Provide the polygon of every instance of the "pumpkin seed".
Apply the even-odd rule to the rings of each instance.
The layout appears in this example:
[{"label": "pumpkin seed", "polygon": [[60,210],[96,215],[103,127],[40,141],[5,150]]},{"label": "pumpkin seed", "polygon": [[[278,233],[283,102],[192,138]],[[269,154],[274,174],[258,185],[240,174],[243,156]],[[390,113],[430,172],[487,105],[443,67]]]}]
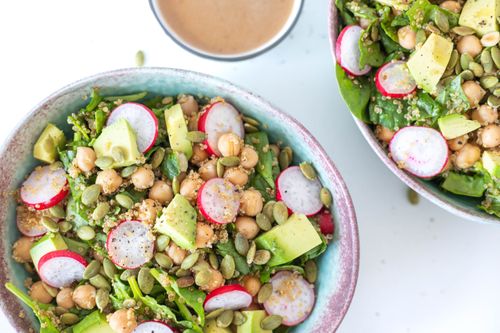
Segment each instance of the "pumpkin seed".
[{"label": "pumpkin seed", "polygon": [[154,278],[150,273],[150,269],[146,267],[142,267],[139,271],[138,273],[137,280],[139,287],[144,294],[150,294],[154,286],[155,279]]},{"label": "pumpkin seed", "polygon": [[109,295],[109,291],[105,289],[98,289],[96,295],[96,304],[97,308],[103,311],[109,303],[110,299]]},{"label": "pumpkin seed", "polygon": [[500,68],[500,49],[497,47],[493,47],[490,49],[491,57],[492,59],[497,68]]},{"label": "pumpkin seed", "polygon": [[173,262],[171,258],[165,254],[163,253],[158,252],[153,256],[160,267],[169,269],[170,268],[173,266]]},{"label": "pumpkin seed", "polygon": [[277,315],[271,315],[269,316],[268,316],[261,321],[260,325],[263,330],[273,330],[279,327],[282,323],[283,319],[281,316]]},{"label": "pumpkin seed", "polygon": [[112,166],[114,162],[113,158],[112,158],[108,156],[102,156],[98,158],[97,158],[95,162],[95,165],[99,167],[99,168],[103,170],[108,169]]},{"label": "pumpkin seed", "polygon": [[194,252],[187,256],[183,261],[181,265],[181,269],[186,270],[190,270],[188,269],[192,268],[199,258],[199,252]]},{"label": "pumpkin seed", "polygon": [[255,257],[256,251],[256,244],[253,240],[250,245],[249,249],[246,256],[246,260],[248,265],[252,264]]},{"label": "pumpkin seed", "polygon": [[491,55],[490,50],[486,49],[484,49],[481,54],[480,57],[480,61],[483,66],[488,63],[493,63]]},{"label": "pumpkin seed", "polygon": [[273,209],[275,203],[277,203],[273,200],[272,200],[270,201],[269,201],[264,205],[262,213],[268,218],[271,223],[274,222]]},{"label": "pumpkin seed", "polygon": [[221,313],[225,311],[225,309],[223,308],[219,308],[217,309],[212,311],[205,316],[206,320],[209,320],[217,318]]},{"label": "pumpkin seed", "polygon": [[481,39],[481,44],[485,47],[492,47],[498,44],[500,40],[500,32],[496,31],[492,31],[483,35]]},{"label": "pumpkin seed", "polygon": [[481,86],[486,89],[489,89],[495,86],[499,81],[499,80],[497,77],[493,76],[483,76],[480,80]]},{"label": "pumpkin seed", "polygon": [[203,142],[206,138],[207,137],[205,133],[200,131],[191,131],[187,133],[186,138],[190,141],[194,143],[199,143]]},{"label": "pumpkin seed", "polygon": [[125,281],[129,281],[127,280],[131,277],[136,277],[138,273],[138,269],[129,269],[124,271],[123,271],[120,276],[120,280]]},{"label": "pumpkin seed", "polygon": [[210,271],[206,269],[205,269],[196,273],[195,278],[195,284],[201,287],[203,286],[207,286],[210,282],[212,278],[212,275]]},{"label": "pumpkin seed", "polygon": [[78,315],[68,312],[63,314],[62,314],[60,318],[61,322],[66,325],[71,325],[75,324],[80,320]]},{"label": "pumpkin seed", "polygon": [[447,32],[449,31],[449,22],[447,16],[440,11],[435,11],[434,14],[434,21],[436,25],[441,31],[446,33]]},{"label": "pumpkin seed", "polygon": [[256,215],[256,223],[259,227],[262,230],[267,231],[271,229],[272,225],[271,221],[269,219],[266,214],[260,213]]},{"label": "pumpkin seed", "polygon": [[156,247],[157,251],[162,252],[166,249],[170,242],[170,237],[166,235],[161,235],[156,238]]},{"label": "pumpkin seed", "polygon": [[48,209],[50,215],[53,217],[60,219],[62,219],[66,217],[66,212],[59,204]]},{"label": "pumpkin seed", "polygon": [[277,202],[276,202],[273,208],[273,216],[276,223],[280,224],[280,225],[287,221],[289,215],[287,206],[281,201]]},{"label": "pumpkin seed", "polygon": [[447,69],[453,69],[457,63],[459,59],[459,55],[457,50],[455,49],[454,49],[451,54],[449,62],[447,66]]},{"label": "pumpkin seed", "polygon": [[470,70],[464,70],[460,75],[463,79],[467,81],[468,80],[472,80],[474,77],[474,73]]},{"label": "pumpkin seed", "polygon": [[228,157],[223,157],[219,159],[220,162],[223,166],[227,167],[231,167],[238,166],[240,163],[240,158],[235,156],[226,156]]},{"label": "pumpkin seed", "polygon": [[376,26],[372,26],[371,33],[370,31],[370,36],[372,41],[377,41],[379,38],[379,31],[377,27]]},{"label": "pumpkin seed", "polygon": [[473,61],[472,57],[468,54],[465,53],[460,56],[460,64],[463,70],[465,70],[469,69],[469,65],[471,61]]},{"label": "pumpkin seed", "polygon": [[458,61],[455,67],[455,70],[454,71],[456,75],[460,74],[462,71],[461,63],[459,62]]},{"label": "pumpkin seed", "polygon": [[151,159],[151,165],[153,169],[155,169],[159,167],[163,161],[166,153],[164,148],[160,148],[162,147],[158,148],[152,156]]},{"label": "pumpkin seed", "polygon": [[133,200],[128,195],[121,193],[120,193],[115,196],[115,199],[119,205],[123,207],[123,208],[130,209],[134,204]]},{"label": "pumpkin seed", "polygon": [[217,270],[219,267],[219,262],[217,257],[218,256],[213,253],[210,253],[208,257],[210,265],[212,268]]},{"label": "pumpkin seed", "polygon": [[235,236],[234,242],[236,251],[241,255],[245,256],[247,254],[249,247],[249,243],[247,239],[240,233],[237,233]]},{"label": "pumpkin seed", "polygon": [[420,199],[418,193],[413,190],[414,189],[408,188],[407,193],[407,198],[411,205],[416,205],[418,204]]},{"label": "pumpkin seed", "polygon": [[77,230],[77,235],[80,239],[88,241],[93,239],[95,236],[96,235],[94,229],[91,227],[86,225],[81,227]]},{"label": "pumpkin seed", "polygon": [[259,127],[260,125],[259,121],[258,121],[253,118],[245,116],[242,116],[243,121],[247,123],[256,127]]},{"label": "pumpkin seed", "polygon": [[500,98],[493,95],[490,95],[487,100],[487,104],[494,108],[500,106]]},{"label": "pumpkin seed", "polygon": [[476,77],[480,77],[484,74],[484,70],[482,66],[479,64],[475,62],[470,62],[469,67],[469,69],[473,72]]},{"label": "pumpkin seed", "polygon": [[281,170],[287,169],[290,164],[289,156],[285,150],[281,150],[279,155],[278,158],[279,165]]},{"label": "pumpkin seed", "polygon": [[111,148],[111,155],[114,160],[118,163],[122,163],[123,162],[125,158],[125,154],[122,148],[117,146]]},{"label": "pumpkin seed", "polygon": [[308,260],[305,264],[304,269],[305,273],[305,277],[309,283],[315,283],[317,278],[317,272],[318,272],[316,263],[312,260]]},{"label": "pumpkin seed", "polygon": [[234,311],[233,319],[232,324],[237,325],[235,326],[240,326],[244,324],[245,323],[247,319],[245,315],[239,311]]},{"label": "pumpkin seed", "polygon": [[107,279],[103,276],[99,274],[96,275],[89,279],[90,284],[97,288],[103,288],[101,289],[111,290],[111,286]]},{"label": "pumpkin seed", "polygon": [[101,266],[100,262],[96,260],[92,260],[87,266],[84,271],[83,276],[84,279],[89,279],[98,274],[100,274],[99,273]]},{"label": "pumpkin seed", "polygon": [[59,231],[63,233],[65,233],[71,230],[72,229],[72,225],[71,223],[66,221],[63,221],[59,223]]},{"label": "pumpkin seed", "polygon": [[441,32],[439,28],[437,28],[432,22],[425,26],[425,28],[426,30],[432,33],[438,34],[442,33]]},{"label": "pumpkin seed", "polygon": [[257,299],[258,303],[262,304],[269,299],[269,298],[272,294],[273,290],[272,284],[268,283],[262,285],[257,295]]},{"label": "pumpkin seed", "polygon": [[219,159],[216,164],[216,171],[217,175],[219,178],[223,177],[225,170],[224,166]]},{"label": "pumpkin seed", "polygon": [[140,50],[136,52],[135,58],[135,62],[137,67],[142,67],[144,66],[145,56],[143,51],[141,50]]},{"label": "pumpkin seed", "polygon": [[178,176],[175,176],[172,181],[172,189],[174,194],[178,194],[180,190],[180,182]]},{"label": "pumpkin seed", "polygon": [[138,167],[135,165],[131,165],[133,166],[130,166],[123,168],[121,172],[121,176],[124,178],[128,178],[129,177],[136,171]]},{"label": "pumpkin seed", "polygon": [[216,325],[219,327],[224,328],[230,327],[228,326],[232,323],[234,315],[234,311],[232,310],[225,310],[217,317],[216,321]]},{"label": "pumpkin seed", "polygon": [[492,73],[494,71],[495,67],[493,63],[494,62],[491,62],[483,64],[483,68],[486,73]]},{"label": "pumpkin seed", "polygon": [[331,192],[325,187],[323,187],[320,192],[320,199],[323,204],[326,208],[330,208],[332,204],[333,199],[332,198]]},{"label": "pumpkin seed", "polygon": [[101,186],[97,184],[94,184],[89,186],[84,189],[81,195],[81,200],[84,205],[89,206],[95,203],[98,199],[101,192]]},{"label": "pumpkin seed", "polygon": [[107,277],[111,279],[113,279],[116,273],[116,267],[108,258],[104,258],[102,263],[104,272]]},{"label": "pumpkin seed", "polygon": [[100,220],[104,218],[108,213],[110,209],[110,206],[108,202],[101,202],[99,203],[98,203],[92,214],[92,219],[96,220]]},{"label": "pumpkin seed", "polygon": [[260,130],[256,127],[248,123],[244,123],[244,128],[246,133],[254,133],[259,131]]},{"label": "pumpkin seed", "polygon": [[497,97],[500,97],[500,88],[496,88],[493,92],[493,95]]},{"label": "pumpkin seed", "polygon": [[424,30],[418,30],[416,33],[416,43],[417,45],[422,44],[426,41],[427,37],[427,36]]},{"label": "pumpkin seed", "polygon": [[257,250],[254,257],[253,263],[257,265],[264,265],[269,261],[271,257],[271,253],[267,250]]},{"label": "pumpkin seed", "polygon": [[41,223],[48,231],[53,232],[58,232],[59,230],[59,224],[50,218],[44,216],[44,217],[41,218]]},{"label": "pumpkin seed", "polygon": [[299,167],[305,177],[310,180],[314,180],[318,177],[314,168],[310,163],[306,162],[301,162],[303,163],[300,163]]},{"label": "pumpkin seed", "polygon": [[57,296],[59,290],[56,288],[50,286],[43,282],[42,281],[42,285],[46,291],[50,296],[55,297]]},{"label": "pumpkin seed", "polygon": [[283,149],[288,155],[289,160],[290,162],[293,161],[293,151],[291,147],[289,146],[284,147]]},{"label": "pumpkin seed", "polygon": [[68,312],[68,310],[60,306],[56,306],[54,310],[55,310],[56,315],[61,316],[63,314]]},{"label": "pumpkin seed", "polygon": [[463,26],[457,26],[453,28],[452,27],[451,31],[458,35],[463,36],[465,36],[475,34],[475,30],[471,28]]},{"label": "pumpkin seed", "polygon": [[181,277],[176,281],[179,288],[186,288],[192,286],[194,283],[195,282],[193,277],[191,276],[187,276],[185,277]]},{"label": "pumpkin seed", "polygon": [[225,279],[230,279],[233,277],[235,270],[235,263],[234,258],[230,255],[225,255],[223,259],[220,264],[220,270],[222,274]]},{"label": "pumpkin seed", "polygon": [[186,269],[178,268],[180,269],[176,270],[175,275],[178,277],[186,277],[191,275],[191,272],[188,270],[184,270]]},{"label": "pumpkin seed", "polygon": [[122,304],[124,308],[128,309],[131,308],[135,307],[136,305],[136,301],[134,299],[130,298],[129,299],[125,299]]}]

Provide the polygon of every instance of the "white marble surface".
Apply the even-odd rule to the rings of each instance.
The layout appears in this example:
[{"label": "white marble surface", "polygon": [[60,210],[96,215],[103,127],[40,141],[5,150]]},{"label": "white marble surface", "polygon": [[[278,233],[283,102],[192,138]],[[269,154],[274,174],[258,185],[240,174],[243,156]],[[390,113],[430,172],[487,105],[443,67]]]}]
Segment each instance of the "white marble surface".
[{"label": "white marble surface", "polygon": [[[133,0],[41,1],[0,1],[0,83],[1,101],[0,142],[4,140],[10,129],[40,100],[56,89],[79,78],[110,69],[133,66],[136,51],[142,49],[146,53],[146,65],[176,67],[204,72],[228,79],[258,93],[301,121],[313,132],[335,161],[349,187],[357,210],[361,244],[361,263],[359,281],[353,303],[339,331],[344,333],[439,332],[500,332],[500,226],[482,225],[460,220],[424,200],[416,207],[407,203],[405,186],[383,166],[361,137],[338,94],[327,36],[327,0],[306,0],[305,8],[291,35],[275,49],[253,60],[233,63],[224,63],[202,59],[188,53],[169,40],[155,20],[146,1]],[[1,314],[0,325],[2,333],[15,332]]]}]

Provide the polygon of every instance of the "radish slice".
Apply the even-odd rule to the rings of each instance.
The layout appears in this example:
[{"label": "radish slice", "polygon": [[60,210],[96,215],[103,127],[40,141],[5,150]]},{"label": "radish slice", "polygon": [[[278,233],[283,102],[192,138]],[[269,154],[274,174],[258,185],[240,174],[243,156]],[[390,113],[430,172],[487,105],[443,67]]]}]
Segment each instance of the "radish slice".
[{"label": "radish slice", "polygon": [[245,288],[238,284],[233,284],[220,287],[214,290],[208,294],[205,300],[204,304],[204,308],[206,312],[210,312],[220,308],[223,308],[227,310],[236,310],[247,307],[252,303],[252,295],[247,292]]},{"label": "radish slice", "polygon": [[359,76],[367,74],[372,68],[366,64],[364,68],[360,68],[359,61],[360,63],[360,57],[359,42],[363,29],[356,25],[349,25],[344,28],[339,35],[336,42],[335,53],[338,64],[349,74],[353,76]]},{"label": "radish slice", "polygon": [[320,211],[323,206],[320,198],[321,184],[318,179],[310,180],[305,177],[298,166],[292,166],[282,171],[276,181],[276,198],[284,202],[289,209],[293,212],[303,214],[310,216],[314,215]]},{"label": "radish slice", "polygon": [[38,237],[44,235],[48,230],[42,225],[41,220],[42,214],[37,211],[31,210],[27,207],[23,205],[19,205],[16,210],[16,223],[19,230],[23,235],[30,237]]},{"label": "radish slice", "polygon": [[122,222],[109,232],[106,244],[106,247],[111,261],[115,264],[125,269],[134,269],[139,267],[150,261],[152,259],[154,250],[154,236],[150,229],[144,224],[136,220],[128,220]]},{"label": "radish slice", "polygon": [[237,216],[240,204],[240,196],[235,186],[228,181],[222,178],[214,178],[203,184],[198,193],[197,202],[201,213],[210,222],[218,224],[225,224],[233,222]]},{"label": "radish slice", "polygon": [[169,327],[166,323],[158,321],[146,321],[141,323],[131,332],[134,333],[172,333],[175,331]]},{"label": "radish slice", "polygon": [[69,191],[67,185],[67,180],[65,171],[61,168],[54,169],[50,166],[44,166],[42,167],[37,167],[23,183],[20,192],[21,200],[27,205],[37,210],[43,210],[56,205],[65,198]]},{"label": "radish slice", "polygon": [[80,255],[69,250],[57,250],[48,253],[41,257],[38,263],[38,270],[41,280],[51,286],[57,288],[67,287],[73,283],[73,282],[82,280],[84,271],[87,265],[86,260]]},{"label": "radish slice", "polygon": [[133,129],[136,135],[138,150],[144,153],[151,149],[155,143],[158,135],[158,120],[154,113],[146,106],[138,103],[129,102],[119,106],[112,111],[107,121],[107,126],[108,126],[121,119],[125,119]]},{"label": "radish slice", "polygon": [[289,271],[281,271],[273,276],[270,282],[273,288],[272,294],[264,303],[264,307],[267,313],[271,315],[280,315],[283,319],[283,325],[292,326],[299,324],[307,318],[312,311],[315,301],[314,287],[306,281],[302,276],[297,273],[293,273]]},{"label": "radish slice", "polygon": [[410,126],[397,131],[390,142],[389,147],[390,153],[392,158],[400,168],[404,169],[417,177],[428,178],[438,175],[446,166],[448,159],[448,147],[446,141],[440,132],[431,128],[415,126]]},{"label": "radish slice", "polygon": [[380,67],[375,76],[376,87],[382,95],[394,98],[401,98],[413,93],[416,89],[416,83],[409,71],[404,61],[392,61]]},{"label": "radish slice", "polygon": [[318,216],[318,222],[320,229],[321,233],[325,235],[330,235],[334,233],[334,223],[333,218],[330,212],[328,211],[322,211]]},{"label": "radish slice", "polygon": [[240,113],[230,104],[226,102],[216,102],[208,107],[201,116],[198,121],[198,129],[207,134],[207,138],[204,143],[207,147],[207,150],[210,154],[220,156],[220,152],[217,146],[218,140],[221,135],[230,132],[232,132],[243,139],[245,133]]}]

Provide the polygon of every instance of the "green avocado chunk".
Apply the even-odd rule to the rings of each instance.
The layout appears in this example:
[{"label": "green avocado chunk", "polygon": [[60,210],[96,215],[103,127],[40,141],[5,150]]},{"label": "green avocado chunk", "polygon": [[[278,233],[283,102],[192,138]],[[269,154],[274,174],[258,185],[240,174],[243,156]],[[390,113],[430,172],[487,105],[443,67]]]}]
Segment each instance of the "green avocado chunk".
[{"label": "green avocado chunk", "polygon": [[171,148],[175,151],[184,153],[188,160],[192,155],[192,143],[187,138],[188,129],[184,115],[180,104],[176,104],[171,107],[165,111],[165,119],[167,130],[168,135]]},{"label": "green avocado chunk", "polygon": [[68,249],[68,247],[63,238],[59,233],[49,233],[44,236],[36,242],[30,250],[30,254],[34,265],[36,270],[38,270],[38,263],[41,258],[47,253],[59,250],[63,250]]},{"label": "green avocado chunk", "polygon": [[49,163],[54,163],[58,156],[58,149],[60,149],[65,145],[66,139],[64,133],[58,128],[54,124],[49,123],[45,128],[34,145],[33,154],[36,159]]},{"label": "green avocado chunk", "polygon": [[454,172],[449,172],[447,177],[441,186],[446,190],[452,193],[459,195],[474,197],[481,197],[485,190],[485,184],[484,177],[480,175],[471,175],[471,176]]},{"label": "green avocado chunk", "polygon": [[178,246],[184,249],[191,250],[196,249],[195,243],[196,235],[196,221],[197,215],[196,211],[185,197],[179,194],[177,194],[167,207],[163,209],[162,214],[156,221],[155,228],[158,232],[169,236]]},{"label": "green avocado chunk", "polygon": [[500,0],[467,0],[464,5],[460,15],[459,22],[460,25],[469,27],[477,31],[481,35],[499,30],[499,25],[497,20],[500,15]]},{"label": "green avocado chunk", "polygon": [[96,153],[97,158],[104,157],[102,156],[112,157],[116,155],[112,152],[121,151],[123,155],[123,159],[120,161],[115,161],[112,166],[114,168],[128,166],[137,163],[141,156],[141,154],[138,150],[136,140],[136,136],[133,130],[129,124],[125,119],[120,119],[109,126],[105,127],[99,137],[95,141],[93,147]]},{"label": "green avocado chunk", "polygon": [[72,327],[72,332],[75,333],[116,333],[109,325],[104,314],[100,313],[101,312],[97,310],[84,317],[85,318]]},{"label": "green avocado chunk", "polygon": [[482,157],[482,162],[483,166],[488,172],[491,176],[496,178],[500,178],[500,152],[494,151],[484,151]]},{"label": "green avocado chunk", "polygon": [[254,311],[242,311],[242,314],[246,317],[246,321],[241,325],[237,327],[237,333],[272,333],[272,330],[265,330],[261,328],[260,324],[263,319],[267,316],[266,312],[263,310],[256,310]]},{"label": "green avocado chunk", "polygon": [[302,214],[293,214],[286,222],[273,228],[260,236],[256,239],[256,243],[259,248],[268,250],[273,254],[268,264],[270,266],[275,266],[290,262],[305,253],[322,243],[320,236],[306,216]]},{"label": "green avocado chunk", "polygon": [[473,120],[468,120],[464,115],[456,114],[452,114],[445,116],[438,119],[438,123],[440,130],[444,137],[448,140],[456,138],[466,134],[475,130],[481,127],[480,122]]}]

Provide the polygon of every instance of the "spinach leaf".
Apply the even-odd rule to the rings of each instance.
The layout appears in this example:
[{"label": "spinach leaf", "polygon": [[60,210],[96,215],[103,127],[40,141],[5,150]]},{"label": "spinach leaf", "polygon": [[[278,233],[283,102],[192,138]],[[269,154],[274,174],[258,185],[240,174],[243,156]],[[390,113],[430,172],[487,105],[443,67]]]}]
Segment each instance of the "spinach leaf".
[{"label": "spinach leaf", "polygon": [[147,92],[141,92],[133,94],[118,96],[110,96],[104,97],[104,100],[109,101],[114,101],[121,100],[125,102],[132,102],[140,100],[146,96],[147,94]]},{"label": "spinach leaf", "polygon": [[346,0],[336,0],[335,3],[339,13],[345,25],[357,24],[357,21],[351,13],[347,10],[346,5]]},{"label": "spinach leaf", "polygon": [[385,54],[381,48],[381,44],[377,41],[373,41],[371,38],[371,32],[374,28],[379,29],[374,21],[369,27],[362,32],[358,43],[360,52],[359,64],[362,69],[365,65],[369,65],[374,67],[378,67],[384,64]]},{"label": "spinach leaf", "polygon": [[228,241],[224,243],[220,242],[216,244],[216,251],[219,255],[223,257],[226,255],[230,255],[234,258],[235,262],[236,269],[242,274],[249,274],[250,270],[245,258],[236,251],[234,244],[232,240],[228,240]]},{"label": "spinach leaf", "polygon": [[442,105],[435,101],[432,96],[425,92],[419,91],[416,98],[410,101],[410,104],[415,103],[416,108],[419,110],[418,114],[415,118],[416,123],[420,125],[426,124],[435,127],[437,122],[438,118],[442,116],[446,111],[442,106]]},{"label": "spinach leaf", "polygon": [[392,99],[385,97],[376,91],[373,101],[370,102],[369,109],[369,113],[370,121],[375,124],[379,124],[389,129],[394,130],[407,126],[411,123],[411,116],[408,111],[408,103],[406,100],[398,99]]},{"label": "spinach leaf", "polygon": [[448,172],[448,173],[444,181],[441,185],[442,188],[452,193],[465,196],[476,197],[482,197],[485,190],[485,181],[483,176],[479,174],[472,175],[468,175],[455,172]]},{"label": "spinach leaf", "polygon": [[372,22],[378,19],[378,17],[376,9],[368,6],[367,4],[357,0],[353,0],[346,3],[345,2],[345,7],[358,18],[363,18],[371,21]]},{"label": "spinach leaf", "polygon": [[254,147],[258,154],[259,158],[258,163],[256,167],[257,172],[260,174],[270,187],[274,189],[275,186],[273,176],[273,155],[269,147],[269,142],[267,134],[264,132],[256,132],[254,133],[250,133],[245,135],[245,143],[250,145]]},{"label": "spinach leaf", "polygon": [[163,161],[161,165],[161,170],[164,175],[171,180],[179,175],[181,171],[180,170],[180,162],[177,153],[172,151],[172,152],[167,153],[167,154]]},{"label": "spinach leaf", "polygon": [[257,173],[253,173],[250,178],[249,183],[249,187],[252,187],[260,192],[265,202],[276,199],[275,198],[274,191],[271,189],[265,179],[261,175]]},{"label": "spinach leaf", "polygon": [[262,283],[266,283],[270,281],[271,276],[277,272],[282,271],[293,271],[297,272],[302,275],[305,275],[304,268],[300,266],[288,264],[272,267],[266,266],[260,273],[260,279]]},{"label": "spinach leaf", "polygon": [[452,80],[441,92],[435,100],[444,106],[443,107],[447,109],[449,113],[463,113],[468,110],[471,106],[462,88],[462,77],[459,75]]},{"label": "spinach leaf", "polygon": [[298,259],[301,265],[303,265],[309,260],[314,259],[318,257],[327,250],[327,241],[323,234],[322,233],[318,233],[322,241],[322,243],[310,250],[304,254]]},{"label": "spinach leaf", "polygon": [[495,216],[500,217],[500,194],[496,194],[487,193],[485,199],[481,204],[479,208],[490,214],[497,215]]},{"label": "spinach leaf", "polygon": [[90,209],[86,207],[78,200],[74,198],[73,193],[69,197],[67,205],[66,219],[72,223],[75,230],[80,227],[89,224],[88,217],[90,213]]},{"label": "spinach leaf", "polygon": [[369,118],[366,110],[369,102],[372,88],[367,78],[363,77],[358,77],[354,79],[349,78],[345,71],[336,63],[336,76],[340,92],[351,113],[357,118],[365,122],[369,122]]},{"label": "spinach leaf", "polygon": [[96,137],[101,133],[103,128],[104,128],[106,119],[106,115],[103,110],[99,109],[95,111],[94,121],[95,127]]},{"label": "spinach leaf", "polygon": [[418,29],[422,28],[431,21],[435,20],[437,15],[444,15],[448,20],[449,26],[450,28],[455,27],[458,23],[459,15],[455,13],[446,10],[436,5],[432,4],[427,0],[416,0],[411,6],[406,13],[409,20],[410,24],[414,29]]}]

